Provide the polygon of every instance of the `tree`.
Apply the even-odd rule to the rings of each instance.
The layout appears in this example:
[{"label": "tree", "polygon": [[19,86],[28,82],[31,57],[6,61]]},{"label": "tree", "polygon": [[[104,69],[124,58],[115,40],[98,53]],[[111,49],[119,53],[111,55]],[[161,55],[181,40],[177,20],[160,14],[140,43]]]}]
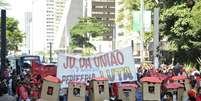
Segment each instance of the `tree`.
[{"label": "tree", "polygon": [[200,39],[201,41],[200,28],[200,23],[201,25],[200,19],[201,21],[200,15],[201,11],[200,10],[200,0],[198,0],[195,2],[192,0],[178,0],[176,1],[172,1],[168,3],[164,1],[164,7],[161,13],[161,17],[160,21],[161,27],[161,32],[162,36],[167,37],[168,41],[168,42],[172,42],[176,47],[175,56],[174,56],[176,61],[179,62],[185,63],[187,62],[191,62],[196,63],[197,58],[201,55],[200,53],[201,49],[201,44]]},{"label": "tree", "polygon": [[7,19],[6,23],[7,31],[6,29],[8,44],[7,42],[8,46],[8,50],[11,51],[17,51],[19,47],[20,43],[24,42],[23,41],[24,33],[21,32],[18,27],[19,22],[15,19],[13,18],[7,17],[6,21]]},{"label": "tree", "polygon": [[[158,7],[160,7],[160,33],[161,39],[164,38],[168,40],[167,46],[169,47],[166,51],[174,52],[174,56],[176,61],[181,62],[196,62],[196,58],[200,56],[201,56],[200,52],[201,50],[201,41],[200,43],[201,37],[201,14],[200,16],[201,10],[200,11],[201,5],[201,0],[159,0],[160,2],[161,3],[157,4],[156,5],[155,0],[145,0],[145,9],[153,10],[153,8]],[[124,7],[118,11],[119,13],[117,20],[117,24],[125,29],[129,30],[127,31],[132,31],[132,11],[135,10],[139,10],[140,8],[140,0],[123,0],[120,4]],[[145,40],[146,42],[150,40],[152,36],[151,37],[152,33],[145,33]],[[128,20],[129,23],[125,24],[121,22]]]},{"label": "tree", "polygon": [[181,50],[182,48],[186,48],[192,44],[188,43],[190,42],[185,40],[192,38],[193,37],[193,33],[192,32],[190,23],[191,19],[190,9],[186,7],[187,6],[183,4],[181,5],[174,6],[163,11],[161,18],[161,32],[162,36],[164,36],[168,38],[168,41],[172,42],[176,44],[178,50]]},{"label": "tree", "polygon": [[91,17],[86,17],[82,18],[79,18],[79,23],[74,26],[73,27],[70,31],[71,35],[71,38],[72,40],[70,44],[72,48],[78,47],[85,48],[83,47],[88,48],[92,48],[96,49],[95,48],[89,41],[89,37],[91,36],[94,37],[99,36],[106,32],[109,32],[110,31],[108,27],[107,27],[101,22],[96,19],[97,18]]}]

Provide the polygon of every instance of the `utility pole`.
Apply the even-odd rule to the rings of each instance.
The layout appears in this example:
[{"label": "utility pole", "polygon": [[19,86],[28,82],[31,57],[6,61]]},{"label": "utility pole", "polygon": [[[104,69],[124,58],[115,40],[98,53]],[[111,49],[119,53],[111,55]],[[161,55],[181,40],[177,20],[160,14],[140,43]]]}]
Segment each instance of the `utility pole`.
[{"label": "utility pole", "polygon": [[114,24],[113,26],[112,29],[113,27],[113,31],[112,44],[112,50],[115,50],[116,48],[116,28]]},{"label": "utility pole", "polygon": [[154,55],[154,64],[155,68],[158,68],[159,66],[159,53],[160,55],[159,48],[159,10],[160,12],[159,8],[154,8],[154,53],[153,51]]},{"label": "utility pole", "polygon": [[52,58],[53,60],[52,55],[52,43],[50,41],[49,45],[50,43],[50,55],[49,60],[51,64],[52,62]]},{"label": "utility pole", "polygon": [[1,12],[1,77],[5,78],[3,77],[5,77],[4,72],[6,68],[6,62],[7,48],[6,32],[6,10],[2,9]]},{"label": "utility pole", "polygon": [[141,13],[141,17],[139,18],[141,18],[140,22],[141,28],[140,32],[141,40],[140,52],[141,60],[141,64],[145,63],[144,62],[144,0],[141,0],[141,8],[140,6]]},{"label": "utility pole", "polygon": [[134,52],[134,40],[131,40],[131,41],[132,53]]}]

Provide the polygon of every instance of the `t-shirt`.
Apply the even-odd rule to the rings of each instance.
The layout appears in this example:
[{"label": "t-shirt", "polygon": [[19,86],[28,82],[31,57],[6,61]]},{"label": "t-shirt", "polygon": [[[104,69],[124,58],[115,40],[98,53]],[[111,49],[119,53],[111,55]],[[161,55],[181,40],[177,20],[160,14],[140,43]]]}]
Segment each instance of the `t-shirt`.
[{"label": "t-shirt", "polygon": [[19,93],[22,100],[26,100],[28,97],[28,93],[27,89],[23,86],[22,85],[19,89]]},{"label": "t-shirt", "polygon": [[197,95],[199,96],[196,96],[196,101],[201,101],[201,95]]},{"label": "t-shirt", "polygon": [[118,96],[118,83],[115,83],[114,82],[113,87],[114,96]]}]

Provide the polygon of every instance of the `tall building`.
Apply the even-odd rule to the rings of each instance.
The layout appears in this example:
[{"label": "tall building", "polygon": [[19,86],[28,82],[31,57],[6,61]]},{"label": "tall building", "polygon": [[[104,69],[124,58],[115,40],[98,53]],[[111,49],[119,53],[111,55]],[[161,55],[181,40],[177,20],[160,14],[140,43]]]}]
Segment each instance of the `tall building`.
[{"label": "tall building", "polygon": [[54,41],[55,35],[54,31],[54,27],[55,21],[54,23],[55,19],[55,4],[54,0],[46,0],[46,28],[45,43],[45,47],[44,47],[46,51],[49,50],[50,44],[50,43],[55,44],[53,43]]},{"label": "tall building", "polygon": [[91,0],[93,1],[89,0],[90,3],[90,1],[92,2],[91,5],[92,6],[91,9],[92,9],[91,11],[91,15],[92,17],[96,17],[99,20],[103,22],[106,26],[110,28],[111,32],[105,33],[103,37],[103,40],[107,40],[111,41],[112,39],[113,29],[115,25],[115,0]]},{"label": "tall building", "polygon": [[51,42],[53,46],[56,46],[52,48],[56,50],[63,48],[62,49],[69,45],[70,37],[70,30],[74,24],[75,25],[78,21],[79,19],[77,18],[82,17],[83,17],[84,14],[82,13],[84,12],[83,8],[83,4],[84,0],[37,0],[33,0],[32,7],[33,5],[32,9],[33,15],[32,13],[33,19],[33,31],[32,29],[33,34],[29,36],[32,38],[30,44],[31,55],[32,54],[37,54],[43,52],[43,53],[49,51],[50,44]]},{"label": "tall building", "polygon": [[46,30],[46,0],[33,0],[32,5],[32,21],[33,21],[32,25],[33,31],[32,29],[32,34],[30,35],[31,39],[30,46],[31,54],[38,54],[39,52],[43,52],[45,48],[45,42],[46,42],[45,40],[46,36],[45,38]]},{"label": "tall building", "polygon": [[59,26],[59,25],[61,22],[62,16],[64,13],[65,4],[67,0],[55,0],[55,13],[53,14],[55,14],[54,18],[55,16],[54,23],[54,29],[55,35],[58,30]]},{"label": "tall building", "polygon": [[25,12],[25,36],[26,36],[24,41],[25,43],[25,53],[30,54],[30,42],[31,44],[30,40],[31,42],[31,37],[30,37],[32,33],[32,12]]}]

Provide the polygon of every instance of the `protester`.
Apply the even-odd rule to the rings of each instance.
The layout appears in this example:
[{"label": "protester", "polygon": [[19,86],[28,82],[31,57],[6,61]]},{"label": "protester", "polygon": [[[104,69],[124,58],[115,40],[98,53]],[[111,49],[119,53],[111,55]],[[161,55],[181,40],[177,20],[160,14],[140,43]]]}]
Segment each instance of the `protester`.
[{"label": "protester", "polygon": [[188,98],[189,96],[188,101],[196,101],[195,95],[196,97],[196,92],[194,90],[190,89],[188,92]]},{"label": "protester", "polygon": [[166,101],[173,101],[173,96],[171,92],[167,92],[166,95],[167,99],[166,97]]},{"label": "protester", "polygon": [[[40,99],[40,95],[42,88],[43,78],[40,76],[42,75],[32,74],[30,70],[24,70],[23,74],[21,75],[17,75],[14,70],[10,77],[9,76],[10,79],[8,80],[9,90],[10,95],[13,95],[13,97],[16,93],[18,96],[18,101],[31,99],[31,101],[35,101],[39,99]],[[164,78],[170,78],[173,76],[186,74],[186,70],[182,69],[181,65],[177,65],[177,67],[175,70],[174,66],[170,65],[161,65],[160,68],[156,69],[155,69],[153,65],[149,64],[145,64],[147,65],[142,65],[138,68],[137,72],[138,76],[138,80],[139,82],[140,78],[147,76],[155,76],[160,77],[164,76]],[[189,90],[187,90],[188,97],[188,101],[201,101],[201,88],[198,88],[198,90],[196,93],[196,88],[201,84],[197,83],[200,81],[200,74],[194,74],[196,75],[192,75],[190,79],[191,89]],[[115,83],[110,86],[110,94],[112,99],[109,100],[115,101],[118,100],[113,98],[118,98],[118,85],[119,84]],[[165,100],[162,99],[161,101],[174,101],[173,97],[174,98],[175,98],[173,94],[169,92],[163,91],[165,92],[161,92],[162,97],[163,97],[165,93]],[[86,96],[86,101],[89,101],[91,92],[90,91],[89,80],[87,83],[86,91],[87,90],[85,94]],[[60,101],[66,101],[67,94],[66,92],[68,91],[63,91],[65,92],[60,92]],[[99,87],[100,91],[100,95],[103,91],[104,90],[102,86]],[[78,91],[75,90],[75,94],[78,95],[79,95]],[[162,84],[162,86],[166,83],[165,80],[167,79],[165,79]],[[13,101],[11,100],[0,100],[1,101]],[[2,91],[3,88],[0,88],[0,91]],[[139,91],[142,92],[141,88]],[[2,94],[0,97],[1,98],[2,98]],[[188,76],[187,76],[188,78],[190,77]],[[139,100],[138,100],[136,101],[141,101]],[[12,88],[12,92],[11,90]],[[196,94],[197,92],[197,96]]]},{"label": "protester", "polygon": [[28,94],[28,90],[25,86],[25,85],[24,81],[19,88],[19,93],[18,93],[20,98],[22,101],[26,101],[29,97]]},{"label": "protester", "polygon": [[196,101],[201,101],[201,87],[199,87],[197,92]]}]

